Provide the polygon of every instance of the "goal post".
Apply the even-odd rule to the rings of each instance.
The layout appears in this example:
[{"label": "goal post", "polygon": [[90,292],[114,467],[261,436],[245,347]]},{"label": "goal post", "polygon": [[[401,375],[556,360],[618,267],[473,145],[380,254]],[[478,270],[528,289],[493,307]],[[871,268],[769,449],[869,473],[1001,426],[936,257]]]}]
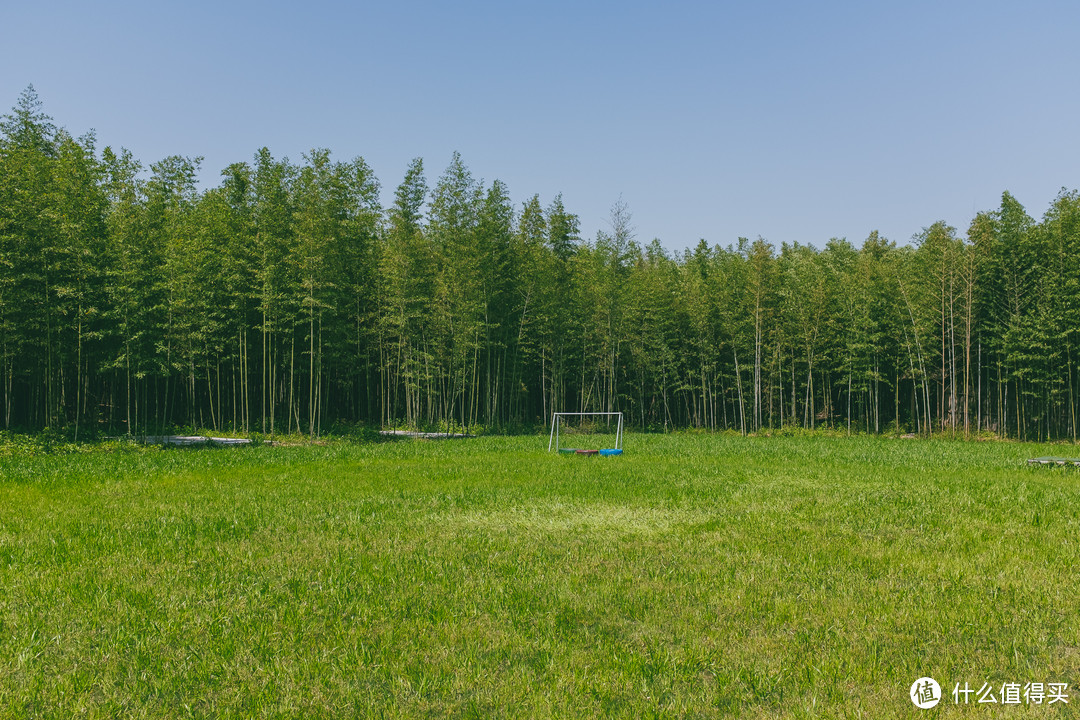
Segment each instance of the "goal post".
[{"label": "goal post", "polygon": [[[622,454],[623,412],[554,412],[552,418],[552,422],[549,437],[549,452],[553,450],[566,453],[612,455]],[[595,418],[602,421],[610,429],[602,436],[607,437],[611,436],[610,425],[615,423],[614,436],[614,441],[611,447],[582,448],[572,447],[566,447],[565,439],[567,435],[564,431],[564,418],[568,420],[572,418],[585,423],[587,418]],[[574,433],[573,438],[582,438],[587,436],[579,433]]]}]

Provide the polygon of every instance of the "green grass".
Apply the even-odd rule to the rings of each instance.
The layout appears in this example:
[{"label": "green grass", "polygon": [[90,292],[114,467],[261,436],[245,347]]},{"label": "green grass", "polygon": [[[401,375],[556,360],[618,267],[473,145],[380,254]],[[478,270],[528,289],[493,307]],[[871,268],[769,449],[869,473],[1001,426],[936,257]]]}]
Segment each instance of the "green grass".
[{"label": "green grass", "polygon": [[[729,717],[1073,717],[1080,706],[1080,473],[1022,466],[1028,456],[1072,453],[1040,445],[857,438],[751,438],[684,434],[628,437],[622,458],[585,458],[547,454],[547,437],[187,450],[119,447],[69,454],[0,453],[0,717]],[[1048,707],[953,707],[950,690],[964,680],[977,688],[984,682],[1069,682],[1071,704]],[[918,711],[906,697],[911,683],[923,674],[939,679],[947,698],[933,711]]]}]

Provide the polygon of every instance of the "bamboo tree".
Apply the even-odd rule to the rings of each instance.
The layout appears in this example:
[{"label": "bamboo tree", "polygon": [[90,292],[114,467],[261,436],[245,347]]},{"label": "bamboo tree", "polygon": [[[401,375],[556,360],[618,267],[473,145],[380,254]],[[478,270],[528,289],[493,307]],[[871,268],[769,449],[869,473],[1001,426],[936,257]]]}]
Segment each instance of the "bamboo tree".
[{"label": "bamboo tree", "polygon": [[431,296],[434,286],[434,257],[424,229],[424,207],[428,190],[421,158],[416,158],[410,163],[404,179],[395,192],[395,202],[388,212],[388,227],[379,255],[380,300],[379,311],[380,361],[382,380],[381,423],[396,424],[403,416],[407,426],[414,427],[420,423],[421,394],[426,385],[424,375],[426,349],[423,339],[428,333],[429,308],[425,299]]},{"label": "bamboo tree", "polygon": [[[514,290],[514,280],[509,271],[514,261],[513,232],[514,214],[508,190],[503,182],[495,180],[487,192],[480,208],[476,231],[477,249],[480,260],[480,291],[482,298],[484,339],[480,350],[483,355],[484,374],[483,385],[474,389],[474,398],[484,397],[484,425],[489,428],[501,425],[506,419],[501,407],[506,393],[507,351],[512,341],[513,319],[518,313],[515,303],[519,296]],[[474,422],[477,413],[475,400],[473,415]]]},{"label": "bamboo tree", "polygon": [[77,140],[62,132],[58,136],[51,203],[56,217],[54,226],[58,256],[54,284],[59,312],[58,354],[61,365],[61,396],[67,421],[72,423],[74,438],[78,439],[83,420],[89,416],[91,384],[99,364],[98,357],[105,328],[102,317],[104,306],[104,257],[106,233],[105,220],[107,201],[101,186],[103,171],[95,156],[94,138],[91,134]]},{"label": "bamboo tree", "polygon": [[483,303],[480,266],[481,260],[476,234],[482,198],[481,186],[474,179],[458,153],[454,153],[450,164],[438,181],[432,195],[429,230],[434,246],[437,267],[431,327],[435,338],[436,395],[440,418],[449,424],[455,419],[466,429],[471,421],[472,392],[476,384],[470,380],[476,374],[479,344],[483,323]]},{"label": "bamboo tree", "polygon": [[289,190],[297,170],[286,160],[275,160],[265,147],[256,154],[254,165],[252,211],[254,227],[255,283],[260,319],[261,353],[262,358],[260,403],[261,431],[275,435],[280,402],[286,395],[285,388],[286,368],[285,347],[292,347],[284,335],[291,330],[292,304],[299,292],[295,290],[296,278],[289,264],[294,228],[294,202]]},{"label": "bamboo tree", "polygon": [[0,120],[0,166],[3,170],[0,188],[0,299],[4,326],[5,426],[11,426],[16,393],[22,396],[23,413],[15,414],[15,420],[34,426],[51,426],[58,419],[55,334],[57,312],[54,283],[58,260],[52,220],[56,217],[49,209],[50,187],[57,153],[56,128],[30,85],[21,95],[11,113]]}]

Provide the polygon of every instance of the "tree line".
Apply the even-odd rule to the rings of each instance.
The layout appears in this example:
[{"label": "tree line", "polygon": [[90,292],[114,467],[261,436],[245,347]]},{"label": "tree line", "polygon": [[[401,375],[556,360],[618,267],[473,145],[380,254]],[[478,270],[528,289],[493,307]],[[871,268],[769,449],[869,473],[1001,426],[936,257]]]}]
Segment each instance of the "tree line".
[{"label": "tree line", "polygon": [[748,433],[785,428],[834,428],[852,431],[969,434],[979,432],[1026,439],[1077,438],[1075,353],[1080,322],[1080,195],[1063,190],[1038,222],[1006,191],[998,208],[977,214],[965,235],[938,221],[901,246],[872,232],[858,247],[842,238],[821,247],[743,239],[725,248],[701,242],[680,254],[636,241],[629,211],[620,200],[611,211],[609,229],[582,239],[579,220],[557,196],[544,205],[537,194],[515,206],[504,183],[478,181],[457,154],[431,187],[421,159],[411,162],[389,208],[380,207],[380,184],[363,159],[335,160],[327,150],[312,150],[299,165],[260,149],[252,160],[225,167],[219,186],[200,192],[196,179],[202,159],[172,156],[144,168],[127,150],[97,149],[93,134],[76,138],[54,125],[30,87],[0,124],[0,410],[4,429],[63,428],[77,436],[154,433],[175,426],[316,435],[338,422],[512,431],[545,424],[554,410],[623,411],[631,428],[697,428]]}]

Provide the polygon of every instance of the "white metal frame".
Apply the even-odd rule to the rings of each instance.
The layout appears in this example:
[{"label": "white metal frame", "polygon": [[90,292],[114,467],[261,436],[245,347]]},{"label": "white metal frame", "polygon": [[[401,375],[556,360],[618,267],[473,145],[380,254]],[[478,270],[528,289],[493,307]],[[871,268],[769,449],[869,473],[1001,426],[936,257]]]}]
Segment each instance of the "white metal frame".
[{"label": "white metal frame", "polygon": [[623,426],[623,412],[554,412],[553,416],[551,430],[549,437],[549,452],[554,448],[557,450],[559,446],[558,442],[559,438],[558,429],[558,418],[562,416],[617,416],[618,420],[616,432],[616,438],[615,449],[621,449],[621,445]]}]

